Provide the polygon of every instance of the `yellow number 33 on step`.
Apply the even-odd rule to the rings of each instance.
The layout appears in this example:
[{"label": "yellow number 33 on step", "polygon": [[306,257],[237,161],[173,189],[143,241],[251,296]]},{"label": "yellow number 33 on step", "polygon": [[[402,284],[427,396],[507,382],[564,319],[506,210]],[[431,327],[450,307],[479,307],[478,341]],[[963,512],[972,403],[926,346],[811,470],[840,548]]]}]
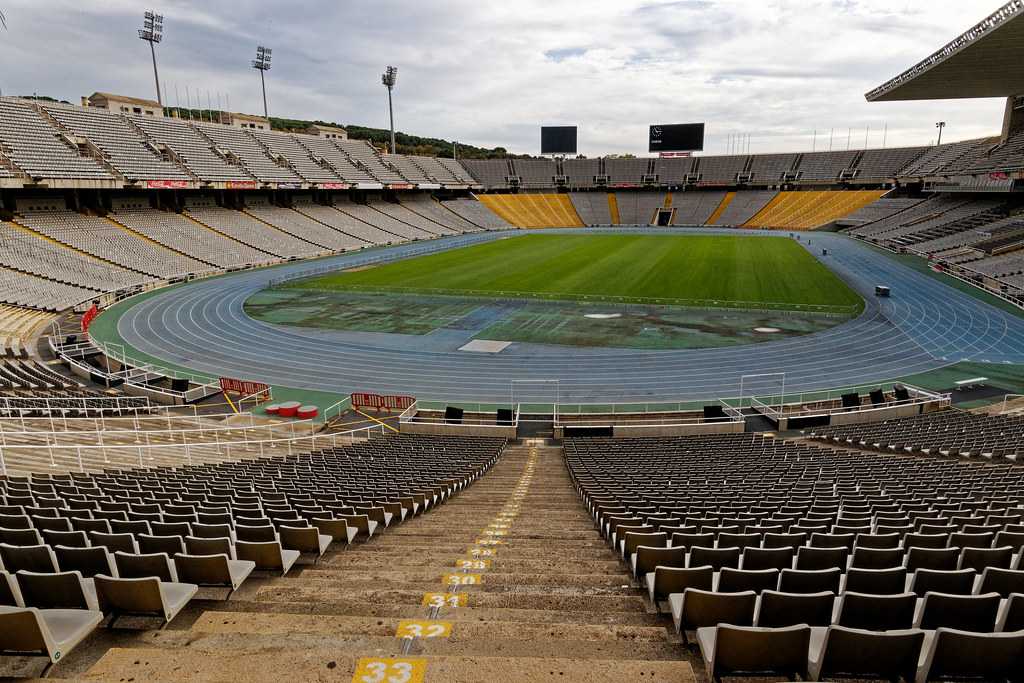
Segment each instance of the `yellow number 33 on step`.
[{"label": "yellow number 33 on step", "polygon": [[358,661],[352,681],[354,683],[423,683],[427,661],[423,659],[371,658],[363,658]]}]

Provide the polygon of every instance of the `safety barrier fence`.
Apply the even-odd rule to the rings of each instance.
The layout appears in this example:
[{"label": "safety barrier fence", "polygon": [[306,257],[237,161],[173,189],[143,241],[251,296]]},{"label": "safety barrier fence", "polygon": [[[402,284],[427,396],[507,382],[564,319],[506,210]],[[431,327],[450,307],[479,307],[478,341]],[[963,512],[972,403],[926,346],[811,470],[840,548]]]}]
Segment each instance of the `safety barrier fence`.
[{"label": "safety barrier fence", "polygon": [[23,473],[45,471],[98,471],[111,468],[136,468],[163,466],[182,466],[203,463],[292,455],[342,446],[384,435],[384,426],[370,425],[343,432],[302,434],[295,436],[206,441],[201,443],[167,444],[92,444],[63,446],[29,445],[0,446],[0,476],[6,476],[12,472]]}]

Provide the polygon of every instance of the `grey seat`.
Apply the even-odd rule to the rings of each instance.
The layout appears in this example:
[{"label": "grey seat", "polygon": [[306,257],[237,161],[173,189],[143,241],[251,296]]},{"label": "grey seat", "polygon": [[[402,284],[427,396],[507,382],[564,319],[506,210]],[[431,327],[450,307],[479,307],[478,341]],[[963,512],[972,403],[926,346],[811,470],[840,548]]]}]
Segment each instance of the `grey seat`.
[{"label": "grey seat", "polygon": [[696,567],[711,565],[717,572],[725,567],[738,568],[742,551],[738,547],[708,548],[696,546],[691,548],[688,555],[687,566]]},{"label": "grey seat", "polygon": [[11,546],[7,544],[0,544],[0,562],[2,562],[3,569],[10,573],[15,573],[21,570],[44,573],[54,573],[58,571],[58,565],[53,551],[48,545],[24,546]]},{"label": "grey seat", "polygon": [[107,533],[92,531],[88,532],[91,543],[95,546],[101,546],[106,547],[109,552],[113,553],[119,551],[130,553],[139,553],[139,548],[133,534],[129,533]]},{"label": "grey seat", "polygon": [[945,571],[922,569],[918,569],[912,577],[909,590],[922,599],[928,592],[935,592],[956,595],[969,595],[973,593],[975,582],[977,575],[973,570],[967,569],[963,570]]},{"label": "grey seat", "polygon": [[138,543],[140,554],[147,554],[166,553],[169,557],[185,551],[183,536],[172,535],[170,536],[163,536],[144,534],[139,534],[136,536]]},{"label": "grey seat", "polygon": [[760,570],[769,569],[782,570],[792,568],[796,552],[795,548],[788,547],[778,548],[756,548],[748,547],[743,552],[741,562],[741,568],[747,570]]},{"label": "grey seat", "polygon": [[917,598],[913,593],[890,595],[869,595],[847,592],[840,597],[838,618],[835,624],[851,628],[876,631],[912,629],[916,610]]},{"label": "grey seat", "polygon": [[86,579],[77,571],[71,571],[56,573],[40,573],[19,571],[15,576],[25,606],[43,609],[75,609],[98,610],[98,606],[93,581]]},{"label": "grey seat", "polygon": [[314,556],[314,562],[318,561],[325,553],[332,541],[332,536],[321,534],[316,527],[303,527],[281,526],[278,531],[282,548],[286,550],[293,550]]},{"label": "grey seat", "polygon": [[43,544],[43,540],[38,531],[33,528],[18,528],[14,529],[8,528],[0,528],[0,543],[15,546],[31,546]]},{"label": "grey seat", "polygon": [[677,547],[638,546],[635,553],[630,558],[631,569],[634,578],[643,577],[657,567],[686,567],[687,557],[685,549]]},{"label": "grey seat", "polygon": [[850,568],[883,570],[902,566],[903,554],[902,548],[886,548],[882,549],[874,548],[859,547],[853,551],[850,563]]},{"label": "grey seat", "polygon": [[717,590],[722,593],[752,591],[759,593],[765,590],[774,590],[778,584],[779,572],[775,569],[751,570],[735,569],[727,567],[720,570]]},{"label": "grey seat", "polygon": [[706,591],[712,591],[714,582],[714,570],[711,566],[693,568],[658,566],[644,576],[650,600],[659,613],[663,611],[663,604],[672,593],[683,593],[688,587]]},{"label": "grey seat", "polygon": [[964,548],[961,555],[959,569],[969,568],[981,573],[987,568],[992,567],[1007,569],[1012,568],[1013,556],[1013,548],[1009,546],[998,548],[980,548],[972,547]]},{"label": "grey seat", "polygon": [[162,628],[174,618],[188,603],[198,591],[198,586],[193,584],[172,582],[163,582],[154,577],[142,578],[114,578],[100,575],[94,578],[100,608],[104,613],[113,615],[109,627],[122,615],[158,617],[163,620]]},{"label": "grey seat", "polygon": [[253,542],[272,542],[278,540],[277,530],[271,525],[254,526],[238,524],[235,528],[236,538],[237,541]]},{"label": "grey seat", "polygon": [[761,593],[755,620],[755,626],[774,628],[804,624],[814,627],[828,627],[832,622],[835,604],[835,595],[830,592],[796,594],[767,590]]},{"label": "grey seat", "polygon": [[25,607],[15,576],[5,571],[0,570],[0,605],[11,607]]},{"label": "grey seat", "polygon": [[910,683],[914,679],[926,633],[918,629],[900,630],[881,632],[848,628],[841,626],[832,626],[825,629],[816,629],[810,651],[809,673],[812,680],[840,678],[879,678],[897,682],[901,677]]},{"label": "grey seat", "polygon": [[236,553],[238,560],[254,561],[257,570],[279,572],[284,577],[301,555],[298,551],[282,549],[280,542],[255,542],[237,541],[236,546]]},{"label": "grey seat", "polygon": [[842,572],[838,567],[828,569],[811,570],[785,569],[781,571],[778,589],[782,592],[789,593],[817,593],[825,591],[839,594],[842,577]]},{"label": "grey seat", "polygon": [[676,629],[687,643],[687,631],[696,630],[703,627],[716,626],[723,623],[740,626],[752,626],[757,599],[757,594],[752,591],[741,593],[717,593],[689,588],[681,594],[674,593],[669,596],[670,607]]},{"label": "grey seat", "polygon": [[919,569],[950,571],[958,569],[961,550],[957,548],[919,548],[915,547],[908,550],[905,565],[908,571],[912,573]]},{"label": "grey seat", "polygon": [[1024,594],[1013,594],[1007,600],[998,624],[996,630],[1000,632],[1007,632],[1020,631],[1024,630]]},{"label": "grey seat", "polygon": [[140,578],[155,577],[165,582],[173,582],[177,581],[176,571],[167,553],[133,554],[118,552],[113,555],[119,578]]},{"label": "grey seat", "polygon": [[795,570],[818,570],[838,568],[845,569],[850,551],[845,547],[830,548],[805,546],[798,549]]},{"label": "grey seat", "polygon": [[785,676],[791,680],[797,676],[805,679],[807,675],[808,657],[811,628],[805,625],[775,628],[744,627],[724,624],[719,626],[699,628],[697,632],[697,641],[702,653],[708,677],[714,681],[721,681],[723,676],[746,675],[770,675]]},{"label": "grey seat", "polygon": [[186,554],[191,555],[218,555],[223,554],[228,556],[233,560],[235,557],[234,545],[229,537],[217,538],[200,538],[191,536],[184,539]]},{"label": "grey seat", "polygon": [[927,630],[935,630],[939,628],[948,628],[964,631],[987,633],[994,630],[1000,606],[1000,597],[998,593],[991,593],[984,595],[951,595],[939,593],[928,593],[925,597],[915,626]]},{"label": "grey seat", "polygon": [[923,657],[916,678],[917,683],[946,679],[959,680],[981,679],[985,681],[1019,681],[1024,660],[1024,631],[983,634],[940,628],[935,633]]},{"label": "grey seat", "polygon": [[331,536],[334,542],[349,545],[354,541],[357,534],[357,530],[348,526],[347,522],[341,519],[323,518],[311,518],[311,524],[318,529],[320,533]]},{"label": "grey seat", "polygon": [[1004,599],[1015,593],[1024,594],[1024,570],[1015,570],[990,567],[984,570],[978,590],[979,594],[993,592],[997,593]]},{"label": "grey seat", "polygon": [[255,568],[255,563],[251,561],[237,560],[232,560],[226,555],[210,555],[196,556],[179,554],[175,556],[174,560],[179,580],[188,583],[193,583],[200,586],[221,586],[229,588],[228,598],[245,581]]},{"label": "grey seat", "polygon": [[54,665],[63,659],[103,621],[103,614],[97,611],[56,609],[52,610],[0,606],[0,654],[7,656],[14,655],[33,655],[45,657],[49,660],[39,675],[44,678]]},{"label": "grey seat", "polygon": [[884,595],[900,594],[906,590],[907,572],[903,567],[883,569],[871,569],[861,568],[849,570],[846,575],[843,591],[867,594]]}]

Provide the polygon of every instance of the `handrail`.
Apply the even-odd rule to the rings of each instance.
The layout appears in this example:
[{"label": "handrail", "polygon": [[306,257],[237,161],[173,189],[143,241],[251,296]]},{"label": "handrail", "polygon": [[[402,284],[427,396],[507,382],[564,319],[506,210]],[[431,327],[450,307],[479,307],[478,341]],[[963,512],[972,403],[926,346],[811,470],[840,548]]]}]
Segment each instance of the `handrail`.
[{"label": "handrail", "polygon": [[1015,414],[1024,410],[1024,406],[1010,410],[1008,407],[1009,403],[1013,400],[1024,398],[1024,394],[1005,394],[1002,408],[999,414],[1002,415],[1011,414]]},{"label": "handrail", "polygon": [[340,439],[354,439],[363,434],[368,440],[375,432],[384,435],[384,425],[369,425],[343,432],[319,433],[287,438],[171,444],[103,445],[80,445],[58,446],[32,445],[0,446],[0,476],[6,476],[8,472],[7,453],[23,456],[27,452],[44,452],[51,468],[57,467],[57,458],[70,458],[72,453],[79,471],[85,472],[85,456],[94,452],[102,454],[103,464],[110,464],[110,454],[128,453],[136,456],[138,468],[146,467],[145,462],[154,460],[162,453],[174,448],[169,457],[173,460],[176,453],[179,458],[183,455],[182,464],[193,465],[193,452],[197,449],[214,450],[219,454],[223,452],[227,455],[221,460],[232,460],[231,448],[259,448],[259,458],[266,457],[266,449],[276,450],[286,446],[290,455],[295,455],[296,446],[305,442],[309,444],[302,452],[316,450],[320,441],[336,448]]}]

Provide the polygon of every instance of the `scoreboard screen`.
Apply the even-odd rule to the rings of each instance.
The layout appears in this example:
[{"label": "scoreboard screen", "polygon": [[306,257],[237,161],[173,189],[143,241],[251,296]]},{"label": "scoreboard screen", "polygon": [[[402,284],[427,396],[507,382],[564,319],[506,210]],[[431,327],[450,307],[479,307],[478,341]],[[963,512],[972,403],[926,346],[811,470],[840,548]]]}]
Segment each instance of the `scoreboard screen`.
[{"label": "scoreboard screen", "polygon": [[541,128],[541,155],[575,155],[577,151],[577,126],[547,126]]},{"label": "scoreboard screen", "polygon": [[650,126],[649,143],[649,152],[663,152],[702,151],[704,146],[705,123],[695,123],[693,124],[656,124]]}]

